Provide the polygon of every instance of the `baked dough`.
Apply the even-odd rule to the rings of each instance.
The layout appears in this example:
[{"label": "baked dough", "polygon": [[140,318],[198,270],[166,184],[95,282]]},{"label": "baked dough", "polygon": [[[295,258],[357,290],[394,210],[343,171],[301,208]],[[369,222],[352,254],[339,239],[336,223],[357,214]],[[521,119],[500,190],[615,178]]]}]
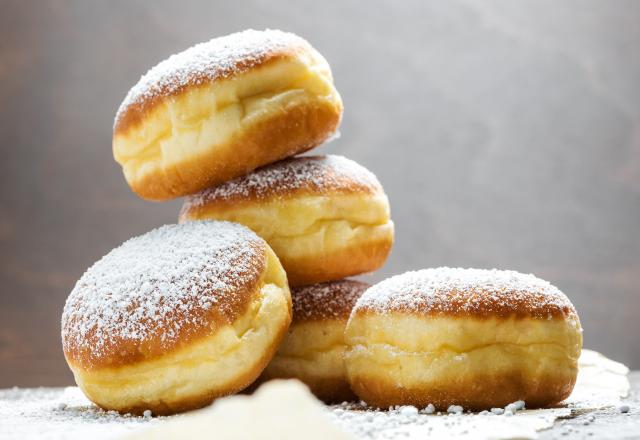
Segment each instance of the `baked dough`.
[{"label": "baked dough", "polygon": [[130,240],[112,251],[87,270],[77,283],[66,302],[62,318],[62,337],[64,353],[78,385],[89,398],[102,408],[138,414],[150,409],[155,414],[169,414],[206,405],[217,397],[231,394],[243,389],[256,379],[275,353],[291,322],[291,301],[286,275],[276,256],[264,241],[243,226],[226,222],[198,222],[181,225],[167,225]]},{"label": "baked dough", "polygon": [[235,221],[246,225],[267,241],[277,254],[285,269],[291,286],[307,285],[339,279],[376,270],[384,264],[393,244],[394,228],[390,216],[388,199],[377,178],[369,171],[355,162],[340,156],[327,155],[291,158],[262,168],[248,175],[205,190],[186,199],[180,214],[180,222],[208,219]]},{"label": "baked dough", "polygon": [[341,120],[342,101],[334,86],[330,67],[324,58],[305,40],[293,34],[274,30],[257,31],[249,30],[210,40],[174,55],[150,69],[128,93],[116,115],[113,133],[113,152],[115,160],[122,166],[125,177],[134,192],[148,200],[167,200],[188,194],[245,174],[258,167],[313,148],[334,134]]},{"label": "baked dough", "polygon": [[438,268],[405,273],[388,279],[368,289],[353,309],[346,331],[347,350],[345,357],[348,378],[354,392],[369,404],[380,407],[395,405],[412,405],[423,407],[431,403],[439,410],[446,410],[451,405],[462,405],[465,409],[478,410],[504,406],[518,400],[524,400],[529,408],[540,407],[557,403],[569,396],[575,384],[582,339],[580,322],[572,303],[556,287],[536,277],[511,271]]},{"label": "baked dough", "polygon": [[335,403],[354,400],[355,396],[347,382],[343,356],[345,350],[344,331],[351,311],[357,300],[370,284],[353,280],[341,280],[292,289],[293,313],[293,320],[286,337],[275,356],[263,373],[262,380],[277,378],[296,378],[306,384],[317,397],[328,403]]}]

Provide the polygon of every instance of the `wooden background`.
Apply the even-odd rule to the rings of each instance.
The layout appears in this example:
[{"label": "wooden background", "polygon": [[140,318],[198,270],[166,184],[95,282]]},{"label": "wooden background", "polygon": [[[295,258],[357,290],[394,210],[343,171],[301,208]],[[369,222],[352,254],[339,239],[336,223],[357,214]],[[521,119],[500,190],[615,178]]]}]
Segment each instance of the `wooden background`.
[{"label": "wooden background", "polygon": [[66,296],[86,267],[122,241],[162,224],[175,221],[181,201],[160,204],[143,201],[131,194],[111,156],[111,130],[114,113],[127,91],[148,68],[170,54],[207,39],[246,28],[280,28],[304,35],[329,59],[345,103],[342,138],[317,151],[346,154],[376,172],[388,192],[397,229],[397,242],[388,264],[374,279],[411,269],[442,265],[509,268],[534,273],[557,284],[577,305],[585,330],[585,345],[640,369],[640,7],[636,1],[424,1],[384,2],[252,1],[248,2],[174,1],[2,1],[0,12],[0,387],[73,383],[59,348],[59,319]]}]

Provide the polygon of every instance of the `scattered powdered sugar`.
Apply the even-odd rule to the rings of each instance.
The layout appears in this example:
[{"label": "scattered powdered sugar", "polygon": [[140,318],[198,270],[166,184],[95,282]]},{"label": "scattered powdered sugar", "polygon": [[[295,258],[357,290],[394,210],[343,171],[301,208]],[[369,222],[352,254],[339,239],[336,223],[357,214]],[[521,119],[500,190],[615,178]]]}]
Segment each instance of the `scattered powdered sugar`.
[{"label": "scattered powdered sugar", "polygon": [[167,348],[192,332],[211,326],[211,316],[219,316],[231,320],[244,304],[243,292],[257,282],[264,265],[263,257],[264,243],[252,232],[240,224],[207,221],[164,226],[129,240],[109,253],[87,270],[77,283],[66,302],[62,317],[62,336],[65,352],[73,354],[79,352],[93,360],[106,356],[127,355],[120,352],[123,341],[134,349],[143,341],[153,340]]},{"label": "scattered powdered sugar", "polygon": [[[583,350],[579,363],[578,381],[573,393],[566,402],[567,408],[524,409],[524,402],[519,401],[506,406],[517,410],[514,415],[505,417],[503,408],[499,408],[501,416],[485,411],[479,413],[465,412],[460,415],[437,414],[433,405],[422,408],[410,406],[396,406],[386,409],[374,409],[362,402],[344,403],[327,407],[330,419],[360,439],[406,439],[411,438],[490,439],[537,438],[539,430],[552,428],[551,436],[560,436],[570,432],[577,438],[598,438],[608,433],[614,424],[627,423],[638,415],[638,400],[634,393],[629,400],[621,401],[629,392],[628,368],[589,350]],[[183,415],[145,418],[103,410],[90,403],[77,387],[64,388],[10,389],[0,390],[0,437],[20,439],[89,439],[96,440],[118,438],[152,425],[162,426]],[[629,435],[635,432],[629,424],[629,429],[620,431]],[[602,427],[594,432],[594,427]]]},{"label": "scattered powdered sugar", "polygon": [[381,191],[381,185],[374,174],[354,161],[338,155],[329,155],[325,156],[305,156],[286,159],[258,169],[248,175],[229,181],[187,197],[183,209],[183,213],[193,208],[197,208],[213,201],[228,200],[251,197],[261,199],[271,196],[283,196],[294,191],[302,189],[319,194],[324,194],[328,192],[342,191],[346,192],[360,190]]},{"label": "scattered powdered sugar", "polygon": [[173,55],[150,69],[128,93],[117,112],[115,122],[116,127],[128,110],[134,106],[143,106],[152,105],[154,100],[160,97],[175,95],[188,86],[197,85],[228,77],[248,70],[274,56],[310,46],[305,40],[291,33],[268,29],[264,31],[248,30],[213,39],[196,45],[182,52]]},{"label": "scattered powdered sugar", "polygon": [[292,289],[293,313],[294,322],[317,319],[348,318],[352,308],[357,300],[370,285],[366,283],[354,280],[339,280],[341,281],[326,282]]},{"label": "scattered powdered sugar", "polygon": [[162,422],[166,418],[138,417],[128,414],[122,415],[114,411],[102,410],[90,402],[76,386],[66,388],[16,388],[0,390],[0,438],[13,439],[87,439],[96,440],[117,438]]},{"label": "scattered powdered sugar", "polygon": [[399,411],[400,414],[406,417],[410,417],[417,416],[419,412],[419,411],[415,406],[409,405],[407,406],[402,406]]},{"label": "scattered powdered sugar", "polygon": [[438,314],[468,314],[482,316],[496,315],[501,316],[520,315],[546,319],[556,316],[565,316],[576,313],[573,306],[566,296],[553,285],[530,274],[528,275],[513,271],[470,269],[442,267],[409,272],[389,278],[373,286],[362,295],[355,306],[356,310],[389,311],[402,311]]},{"label": "scattered powdered sugar", "polygon": [[360,403],[343,402],[342,404],[332,406],[331,416],[340,426],[354,434],[360,439],[398,439],[421,438],[474,439],[524,438],[534,438],[537,430],[549,428],[557,417],[569,415],[569,409],[553,409],[534,411],[529,414],[519,414],[516,418],[499,417],[487,411],[480,413],[464,412],[462,406],[452,405],[447,412],[434,412],[433,404],[421,409],[411,406],[394,406],[387,409],[370,408]]}]

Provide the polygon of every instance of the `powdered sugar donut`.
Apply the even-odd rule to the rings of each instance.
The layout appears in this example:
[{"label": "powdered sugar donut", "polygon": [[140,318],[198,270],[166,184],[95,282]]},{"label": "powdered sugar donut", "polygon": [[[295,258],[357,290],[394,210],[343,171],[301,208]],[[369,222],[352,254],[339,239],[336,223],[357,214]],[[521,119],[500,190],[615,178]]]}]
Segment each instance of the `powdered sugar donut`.
[{"label": "powdered sugar donut", "polygon": [[67,300],[62,317],[62,338],[64,353],[78,385],[91,400],[103,408],[135,413],[151,410],[155,414],[168,414],[209,404],[214,398],[241,390],[255,380],[272,357],[285,334],[291,319],[291,301],[286,275],[274,253],[263,240],[241,225],[225,222],[200,222],[181,225],[167,225],[130,240],[113,250],[87,270],[77,283]]},{"label": "powdered sugar donut", "polygon": [[344,332],[351,311],[357,300],[370,284],[353,280],[341,280],[292,289],[293,311],[293,320],[286,337],[275,356],[263,373],[262,380],[277,378],[296,378],[305,383],[318,398],[330,403],[355,399],[347,381],[343,357],[345,349]]},{"label": "powdered sugar donut", "polygon": [[149,70],[129,92],[116,114],[113,136],[113,152],[116,161],[122,165],[125,177],[134,192],[147,199],[164,200],[185,195],[242,175],[258,167],[315,147],[334,133],[341,119],[342,101],[334,86],[330,67],[324,58],[305,40],[293,34],[274,30],[257,31],[250,30],[214,39],[195,46],[171,57]]},{"label": "powdered sugar donut", "polygon": [[267,241],[277,254],[287,273],[291,287],[340,279],[377,269],[385,262],[393,243],[394,229],[390,216],[388,199],[376,177],[369,171],[355,162],[338,155],[300,157],[284,160],[259,169],[248,175],[205,190],[186,199],[180,215],[180,221],[211,219],[235,221],[246,225]]},{"label": "powdered sugar donut", "polygon": [[354,392],[369,404],[381,407],[409,404],[423,407],[430,403],[444,411],[451,405],[460,405],[467,409],[478,410],[502,406],[523,399],[528,407],[539,407],[559,402],[569,396],[576,381],[578,360],[582,343],[581,326],[574,307],[564,294],[547,282],[533,276],[511,271],[438,268],[405,273],[388,279],[370,288],[361,296],[353,310],[346,331],[347,351],[345,357],[348,378]]}]

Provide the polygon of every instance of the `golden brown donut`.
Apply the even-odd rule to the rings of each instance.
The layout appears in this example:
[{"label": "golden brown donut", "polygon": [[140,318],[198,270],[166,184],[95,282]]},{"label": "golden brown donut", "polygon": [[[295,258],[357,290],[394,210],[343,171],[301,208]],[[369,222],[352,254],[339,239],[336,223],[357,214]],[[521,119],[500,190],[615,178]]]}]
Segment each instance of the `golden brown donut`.
[{"label": "golden brown donut", "polygon": [[316,396],[328,403],[347,401],[356,399],[347,382],[343,358],[345,349],[344,332],[350,313],[357,300],[370,284],[353,280],[341,280],[292,289],[293,313],[293,320],[286,337],[275,356],[262,374],[262,381],[277,378],[295,378],[305,383]]},{"label": "golden brown donut", "polygon": [[263,240],[241,225],[225,222],[199,222],[182,225],[167,225],[131,239],[109,253],[87,270],[77,283],[67,300],[62,317],[62,338],[64,353],[78,385],[89,398],[102,408],[139,414],[148,409],[155,414],[168,414],[208,405],[213,399],[242,390],[257,378],[274,354],[285,335],[291,319],[291,301],[286,275],[274,253]]},{"label": "golden brown donut", "polygon": [[298,157],[282,161],[260,169],[248,175],[208,189],[187,198],[180,213],[180,221],[211,219],[235,221],[246,225],[267,241],[277,254],[285,269],[291,286],[298,286],[339,279],[377,269],[385,262],[393,242],[393,224],[389,217],[389,203],[381,185],[373,174],[353,161],[340,156],[324,156]]},{"label": "golden brown donut", "polygon": [[350,384],[355,393],[369,404],[380,407],[395,405],[412,405],[423,407],[431,403],[439,410],[445,410],[451,405],[460,405],[469,410],[479,410],[503,406],[522,399],[530,409],[560,402],[571,394],[577,375],[577,363],[582,343],[581,326],[574,307],[565,295],[546,281],[514,271],[438,268],[410,272],[390,278],[370,288],[361,296],[353,310],[346,329],[346,340],[349,347],[345,355],[345,363]]},{"label": "golden brown donut", "polygon": [[293,34],[274,30],[259,31],[249,30],[210,40],[174,55],[150,69],[128,93],[116,115],[113,133],[113,152],[116,161],[122,165],[125,177],[134,192],[148,200],[165,200],[185,195],[242,175],[258,167],[313,148],[332,136],[341,121],[342,101],[334,86],[330,67],[324,58],[305,40]]}]

